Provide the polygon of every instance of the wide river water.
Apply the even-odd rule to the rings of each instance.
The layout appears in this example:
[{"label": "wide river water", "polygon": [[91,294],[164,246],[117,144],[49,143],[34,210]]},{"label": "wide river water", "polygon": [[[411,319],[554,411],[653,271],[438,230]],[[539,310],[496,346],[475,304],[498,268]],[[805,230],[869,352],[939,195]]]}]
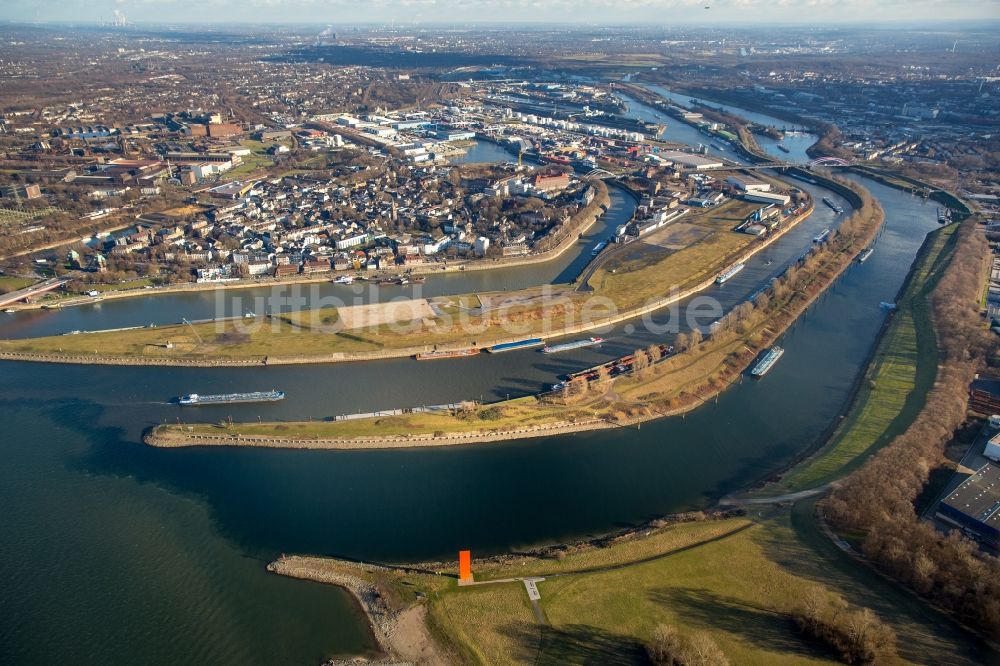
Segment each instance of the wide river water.
[{"label": "wide river water", "polygon": [[[605,346],[547,358],[531,350],[422,364],[408,359],[375,363],[241,369],[132,368],[0,363],[4,463],[0,468],[0,579],[0,661],[7,663],[114,663],[312,664],[327,656],[368,651],[373,643],[350,597],[339,589],[267,575],[263,565],[281,552],[331,554],[374,560],[451,559],[460,547],[480,555],[600,534],[673,512],[710,505],[720,496],[766,477],[813,444],[840,414],[884,316],[878,302],[894,298],[926,233],[937,227],[933,204],[864,180],[886,210],[887,222],[869,261],[853,265],[781,340],[787,354],[762,381],[744,382],[688,416],[647,423],[643,427],[519,442],[423,450],[341,452],[221,449],[156,450],[140,444],[142,429],[165,420],[319,419],[340,413],[481,398],[487,400],[536,391],[562,374],[664,338],[624,326],[608,333]],[[268,307],[270,288],[124,299],[83,307],[0,315],[0,337],[17,337],[202,318]],[[516,288],[572,280],[591,257],[589,249],[630,216],[634,201],[615,189],[612,209],[568,254],[545,265],[432,277],[422,286],[389,288],[382,297]],[[814,214],[723,286],[707,291],[727,308],[747,298],[809,247],[813,236],[839,219],[820,203]],[[274,388],[289,394],[284,403],[184,410],[166,402],[175,395]],[[371,298],[343,286],[302,287],[299,307],[329,298]],[[664,138],[689,144],[708,141],[697,130],[672,120]],[[485,143],[475,149],[476,159],[509,159],[499,148]],[[655,111],[632,102],[633,114],[655,120]],[[776,157],[805,159],[800,146]],[[829,193],[802,182],[818,199]]]}]

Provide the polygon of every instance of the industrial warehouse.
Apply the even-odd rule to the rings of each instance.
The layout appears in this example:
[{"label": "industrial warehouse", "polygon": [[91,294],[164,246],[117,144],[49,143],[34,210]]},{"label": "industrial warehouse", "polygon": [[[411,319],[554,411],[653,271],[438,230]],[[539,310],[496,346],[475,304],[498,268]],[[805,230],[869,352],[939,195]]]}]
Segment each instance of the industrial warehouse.
[{"label": "industrial warehouse", "polygon": [[1000,543],[1000,483],[1000,466],[994,463],[987,463],[979,469],[941,502],[938,509],[938,517],[967,531],[973,533],[976,537],[993,546]]}]

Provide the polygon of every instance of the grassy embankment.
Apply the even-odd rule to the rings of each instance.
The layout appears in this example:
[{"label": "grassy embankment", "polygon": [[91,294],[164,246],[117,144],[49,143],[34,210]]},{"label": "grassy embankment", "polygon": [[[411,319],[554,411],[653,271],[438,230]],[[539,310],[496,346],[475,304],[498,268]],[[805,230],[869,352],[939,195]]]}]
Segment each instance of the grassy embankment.
[{"label": "grassy embankment", "polygon": [[377,352],[435,345],[467,346],[541,334],[546,330],[557,332],[582,321],[586,302],[594,296],[609,298],[617,312],[626,312],[645,305],[649,300],[668,296],[668,284],[686,290],[711,278],[760,241],[732,230],[749,206],[744,202],[734,200],[707,212],[687,216],[683,223],[700,232],[698,241],[687,247],[669,248],[636,243],[636,258],[602,268],[589,280],[595,291],[586,294],[564,289],[557,298],[543,302],[539,288],[494,295],[493,301],[506,300],[512,305],[466,316],[464,320],[454,317],[472,297],[467,295],[439,299],[441,316],[400,327],[385,325],[354,330],[330,331],[329,311],[322,310],[267,320],[219,322],[191,326],[179,325],[105,333],[0,341],[0,351],[73,355],[146,357],[152,359],[250,359],[311,356],[320,357],[342,353]]},{"label": "grassy embankment", "polygon": [[0,294],[4,294],[22,289],[34,284],[37,280],[29,278],[22,278],[14,276],[0,276]]},{"label": "grassy embankment", "polygon": [[106,284],[102,283],[84,284],[85,291],[112,292],[124,290],[144,289],[142,288],[153,286],[153,281],[149,278],[137,278],[135,279],[122,281],[122,282]]},{"label": "grassy embankment", "polygon": [[938,364],[938,354],[931,319],[929,297],[950,262],[954,247],[956,224],[930,233],[917,257],[894,312],[877,344],[875,351],[847,414],[826,444],[808,459],[797,465],[778,482],[765,488],[768,495],[793,492],[818,486],[840,477],[861,465],[868,456],[905,430],[923,406],[927,392],[934,383]]},{"label": "grassy embankment", "polygon": [[427,574],[384,570],[327,560],[310,560],[310,567],[369,578],[396,605],[419,603],[417,591],[424,595],[430,632],[459,662],[484,664],[553,663],[633,663],[644,660],[643,647],[659,624],[671,624],[683,634],[709,633],[733,664],[790,664],[835,663],[833,655],[799,637],[788,615],[808,594],[841,595],[855,606],[871,608],[898,633],[901,662],[960,663],[971,658],[966,638],[953,624],[841,554],[797,511],[774,513],[757,522],[742,518],[668,525],[599,546],[568,547],[559,557],[511,556],[501,562],[474,563],[476,581],[542,576],[540,606],[546,625],[536,620],[521,581],[459,587],[454,580]]}]

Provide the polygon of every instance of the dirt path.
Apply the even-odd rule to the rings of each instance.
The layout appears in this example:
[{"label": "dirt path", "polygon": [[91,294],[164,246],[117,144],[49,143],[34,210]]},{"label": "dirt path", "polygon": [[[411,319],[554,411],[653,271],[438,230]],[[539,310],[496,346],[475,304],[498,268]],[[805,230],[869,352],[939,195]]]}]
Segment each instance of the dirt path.
[{"label": "dirt path", "polygon": [[764,505],[786,503],[792,503],[815,496],[824,494],[830,490],[833,484],[829,483],[821,486],[792,493],[767,497],[727,497],[719,500],[719,505],[724,507],[758,505]]}]

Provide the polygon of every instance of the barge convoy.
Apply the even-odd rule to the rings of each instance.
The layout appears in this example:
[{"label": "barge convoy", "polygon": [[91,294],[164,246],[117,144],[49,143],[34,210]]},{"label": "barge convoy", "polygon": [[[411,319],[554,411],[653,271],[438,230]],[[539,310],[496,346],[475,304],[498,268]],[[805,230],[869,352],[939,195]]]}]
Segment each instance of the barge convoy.
[{"label": "barge convoy", "polygon": [[[478,347],[452,350],[437,350],[418,353],[413,357],[417,360],[433,360],[477,356],[481,351]],[[547,354],[556,353],[586,347],[598,345],[604,342],[604,338],[596,337],[588,338],[560,344],[546,346],[539,351]],[[545,342],[540,338],[532,338],[513,342],[498,344],[485,348],[487,352],[498,353],[540,346]]]},{"label": "barge convoy", "polygon": [[473,347],[468,349],[443,349],[439,351],[421,352],[413,357],[419,361],[435,361],[444,358],[463,358],[467,356],[479,356],[479,350]]},{"label": "barge convoy", "polygon": [[[565,380],[551,386],[551,391],[561,391],[570,381],[582,378],[588,381],[597,381],[604,372],[609,379],[631,372],[635,363],[635,354],[633,353],[590,368],[566,375]],[[654,365],[674,355],[675,351],[674,346],[667,344],[658,344],[659,360],[650,360]]]},{"label": "barge convoy", "polygon": [[741,271],[745,267],[745,263],[737,263],[729,268],[725,271],[717,276],[716,283],[721,285]]},{"label": "barge convoy", "polygon": [[753,367],[750,372],[751,376],[756,377],[761,377],[771,370],[774,365],[781,357],[785,353],[781,347],[775,346],[766,352],[766,353]]},{"label": "barge convoy", "polygon": [[561,344],[546,346],[540,351],[547,354],[557,353],[570,350],[598,345],[605,341],[600,337],[590,337],[590,338],[578,340]]},{"label": "barge convoy", "polygon": [[492,353],[498,353],[528,348],[537,346],[541,346],[545,342],[540,338],[531,338],[508,343],[497,344],[489,347],[486,350]]},{"label": "barge convoy", "polygon": [[466,357],[474,356],[479,354],[480,350],[476,348],[466,348],[468,349],[448,350],[438,350],[427,352],[417,353],[414,358],[417,360],[435,360],[451,358]]},{"label": "barge convoy", "polygon": [[270,402],[279,401],[285,399],[285,392],[272,390],[271,391],[206,395],[194,393],[178,398],[178,404],[186,406],[191,406],[215,404]]},{"label": "barge convoy", "polygon": [[822,200],[824,204],[825,204],[830,208],[836,213],[839,214],[844,212],[843,208],[838,205],[835,201],[828,197],[824,197]]}]

